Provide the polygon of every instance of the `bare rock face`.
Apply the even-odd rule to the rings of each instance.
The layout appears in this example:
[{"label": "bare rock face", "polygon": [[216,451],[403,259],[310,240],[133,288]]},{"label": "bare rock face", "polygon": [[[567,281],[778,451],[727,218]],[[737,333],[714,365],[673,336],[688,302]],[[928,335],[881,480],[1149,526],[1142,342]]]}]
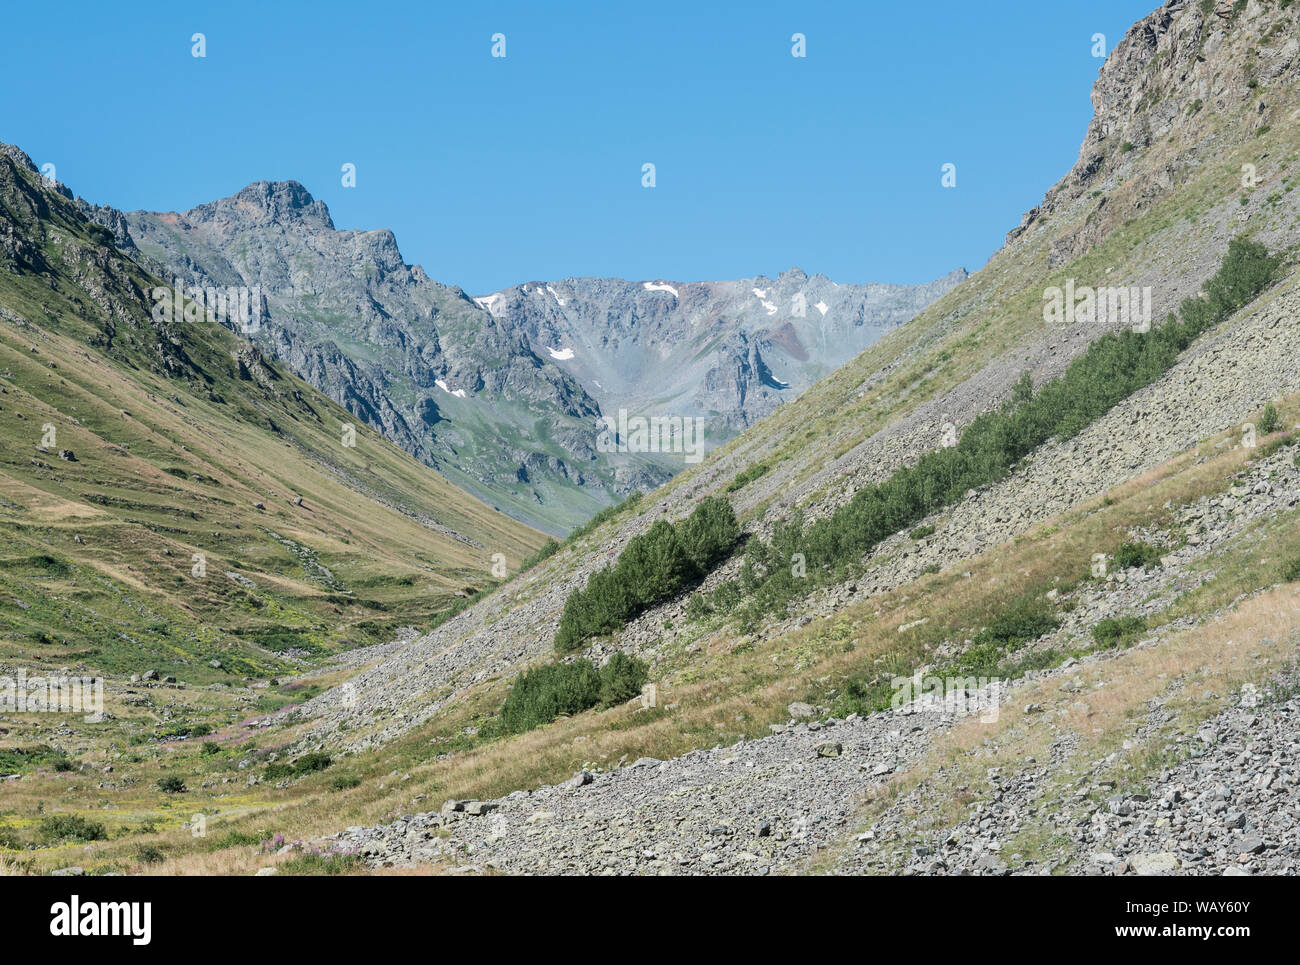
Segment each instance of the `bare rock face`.
[{"label": "bare rock face", "polygon": [[[1285,116],[1276,116],[1268,89],[1294,85],[1300,77],[1300,45],[1294,11],[1279,11],[1271,5],[1220,3],[1204,10],[1201,0],[1168,0],[1133,27],[1105,60],[1091,93],[1094,115],[1073,168],[1006,237],[1009,244],[1062,208],[1095,196],[1096,212],[1079,236],[1058,242],[1052,253],[1053,264],[1066,263],[1104,238],[1114,229],[1186,181],[1221,148],[1251,139],[1263,127],[1295,121]],[[1144,170],[1133,162],[1145,151],[1161,151],[1164,163]],[[1111,190],[1122,183],[1124,191]]]},{"label": "bare rock face", "polygon": [[711,447],[727,440],[862,351],[891,328],[905,322],[967,277],[963,268],[926,285],[842,284],[793,268],[774,279],[763,276],[735,281],[632,281],[608,278],[571,278],[550,282],[531,282],[475,299],[509,329],[519,331],[535,351],[575,377],[607,412],[624,406],[640,414],[707,418]]}]

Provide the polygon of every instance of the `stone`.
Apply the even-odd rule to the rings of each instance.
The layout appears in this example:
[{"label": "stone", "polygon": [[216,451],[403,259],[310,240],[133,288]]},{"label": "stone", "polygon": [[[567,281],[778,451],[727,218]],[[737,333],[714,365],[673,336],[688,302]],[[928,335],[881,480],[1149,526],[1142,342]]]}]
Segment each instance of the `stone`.
[{"label": "stone", "polygon": [[1181,866],[1181,861],[1173,852],[1159,852],[1147,854],[1138,854],[1128,860],[1134,873],[1143,876],[1167,875],[1177,871]]}]

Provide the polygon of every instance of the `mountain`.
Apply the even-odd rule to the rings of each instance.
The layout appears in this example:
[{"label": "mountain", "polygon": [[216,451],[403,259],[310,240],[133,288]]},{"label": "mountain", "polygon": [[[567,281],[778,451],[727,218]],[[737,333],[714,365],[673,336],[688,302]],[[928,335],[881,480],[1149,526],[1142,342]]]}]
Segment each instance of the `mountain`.
[{"label": "mountain", "polygon": [[149,670],[227,686],[307,667],[315,657],[366,643],[388,643],[406,627],[429,624],[493,582],[494,553],[514,566],[543,542],[543,535],[480,503],[378,435],[246,341],[212,320],[156,319],[150,294],[162,283],[113,245],[111,233],[85,218],[65,187],[47,183],[22,151],[0,146],[0,597],[0,663],[140,674]]},{"label": "mountain", "polygon": [[87,215],[113,231],[117,242],[163,277],[200,289],[242,286],[261,290],[253,341],[333,400],[457,484],[522,521],[563,534],[630,493],[658,485],[700,454],[602,442],[602,416],[704,418],[703,443],[711,448],[785,401],[950,288],[964,272],[925,286],[843,286],[790,271],[776,282],[661,284],[592,279],[523,286],[473,300],[404,262],[392,231],[337,231],[326,207],[295,182],[258,182],[229,197],[179,213],[123,212],[86,205]]},{"label": "mountain", "polygon": [[669,415],[707,418],[714,446],[751,425],[859,353],[893,327],[902,324],[967,277],[962,268],[924,286],[838,284],[822,275],[809,276],[795,267],[774,280],[762,276],[740,281],[683,283],[664,281],[629,282],[621,279],[577,278],[520,285],[474,299],[504,326],[520,333],[539,354],[545,353],[585,388],[607,413],[624,407],[638,415]]}]

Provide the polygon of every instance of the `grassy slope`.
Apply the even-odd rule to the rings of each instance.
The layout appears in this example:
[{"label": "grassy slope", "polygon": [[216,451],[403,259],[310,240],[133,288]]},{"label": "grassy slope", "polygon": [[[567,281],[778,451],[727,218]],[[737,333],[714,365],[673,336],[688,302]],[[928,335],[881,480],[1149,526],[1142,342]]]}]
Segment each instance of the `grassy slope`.
[{"label": "grassy slope", "polygon": [[[16,217],[26,203],[48,205],[40,246],[48,271],[0,273],[0,380],[0,658],[125,673],[153,667],[195,682],[285,670],[284,650],[324,651],[389,639],[396,625],[425,625],[464,589],[489,584],[492,553],[503,553],[512,567],[544,538],[480,503],[360,425],[354,447],[342,446],[342,425],[355,421],[349,414],[273,364],[254,362],[252,377],[242,377],[236,359],[243,340],[206,321],[156,332],[134,292],[156,284],[134,265],[101,246],[67,201],[38,185],[35,176],[0,156],[8,180],[7,214]],[[97,303],[101,289],[128,315],[115,320]],[[192,576],[194,553],[206,556],[206,577]],[[55,445],[39,452],[47,424],[55,428]],[[225,573],[235,571],[253,582],[242,586]],[[64,448],[76,454],[75,463],[58,458]]]}]

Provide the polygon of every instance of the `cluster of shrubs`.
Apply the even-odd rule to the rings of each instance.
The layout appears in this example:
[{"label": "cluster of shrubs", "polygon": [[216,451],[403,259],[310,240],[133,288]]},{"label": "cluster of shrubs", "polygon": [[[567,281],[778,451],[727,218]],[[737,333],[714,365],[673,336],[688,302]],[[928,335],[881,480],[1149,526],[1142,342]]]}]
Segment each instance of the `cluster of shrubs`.
[{"label": "cluster of shrubs", "polygon": [[264,780],[273,781],[297,778],[326,769],[333,763],[330,756],[322,752],[309,752],[290,762],[274,762],[268,765],[265,771]]},{"label": "cluster of shrubs", "polygon": [[752,623],[763,613],[783,609],[790,599],[802,596],[818,584],[845,578],[858,568],[862,559],[888,536],[907,529],[937,510],[960,501],[968,491],[996,482],[1008,474],[1025,456],[1050,439],[1071,438],[1130,394],[1162,377],[1197,336],[1249,303],[1277,277],[1281,259],[1270,255],[1264,245],[1241,238],[1233,239],[1218,271],[1205,285],[1205,297],[1186,299],[1177,315],[1143,333],[1130,330],[1102,335],[1058,377],[1036,390],[1027,372],[1014,387],[1013,396],[998,409],[979,416],[968,426],[955,446],[927,452],[913,466],[902,468],[881,483],[863,488],[831,516],[807,525],[797,515],[777,526],[770,541],[750,540],[738,582],[747,597],[741,622]]},{"label": "cluster of shrubs", "polygon": [[[1022,675],[1027,670],[1050,665],[1059,656],[1056,650],[1037,652],[1016,662],[1008,661],[1009,655],[1021,649],[1028,643],[1059,628],[1060,621],[1049,603],[1037,594],[1028,593],[1013,600],[973,637],[968,647],[957,657],[931,671],[934,677],[993,677],[1008,679]],[[831,704],[832,715],[842,717],[854,713],[866,715],[890,709],[898,691],[894,684],[895,676],[909,676],[915,666],[897,658],[883,667],[852,675],[844,681]]]},{"label": "cluster of shrubs", "polygon": [[751,482],[765,475],[769,468],[766,463],[756,463],[744,470],[735,477],[727,487],[727,492],[734,492],[743,488]]},{"label": "cluster of shrubs", "polygon": [[1100,646],[1110,648],[1115,647],[1123,640],[1141,633],[1147,629],[1147,623],[1144,618],[1133,616],[1107,618],[1100,621],[1093,627],[1091,633],[1094,640]]},{"label": "cluster of shrubs", "polygon": [[524,572],[544,561],[558,552],[561,547],[561,543],[552,537],[536,551],[523,559],[521,563],[520,572]]},{"label": "cluster of shrubs", "polygon": [[717,496],[704,499],[679,528],[664,520],[656,521],[648,531],[631,539],[615,564],[592,574],[585,587],[573,591],[567,599],[555,639],[555,649],[563,654],[577,650],[592,637],[612,632],[648,608],[671,597],[713,569],[732,552],[741,532],[729,501]]},{"label": "cluster of shrubs", "polygon": [[551,722],[562,716],[577,714],[594,707],[611,707],[627,701],[641,693],[648,676],[647,667],[641,660],[616,652],[602,668],[587,660],[551,664],[526,671],[515,680],[502,708],[497,724],[502,734],[518,734]]},{"label": "cluster of shrubs", "polygon": [[1049,604],[1041,598],[1030,594],[1016,600],[988,626],[983,629],[972,639],[971,644],[955,662],[954,675],[1003,676],[999,672],[999,665],[1004,657],[1043,635],[1059,628],[1060,622]]},{"label": "cluster of shrubs", "polygon": [[91,821],[73,814],[62,814],[48,817],[42,820],[37,830],[38,837],[43,843],[52,844],[68,842],[82,843],[107,839],[108,835],[103,823]]},{"label": "cluster of shrubs", "polygon": [[1160,565],[1161,551],[1156,547],[1143,542],[1124,542],[1116,551],[1114,555],[1115,568],[1123,570],[1134,568],[1150,569]]}]

